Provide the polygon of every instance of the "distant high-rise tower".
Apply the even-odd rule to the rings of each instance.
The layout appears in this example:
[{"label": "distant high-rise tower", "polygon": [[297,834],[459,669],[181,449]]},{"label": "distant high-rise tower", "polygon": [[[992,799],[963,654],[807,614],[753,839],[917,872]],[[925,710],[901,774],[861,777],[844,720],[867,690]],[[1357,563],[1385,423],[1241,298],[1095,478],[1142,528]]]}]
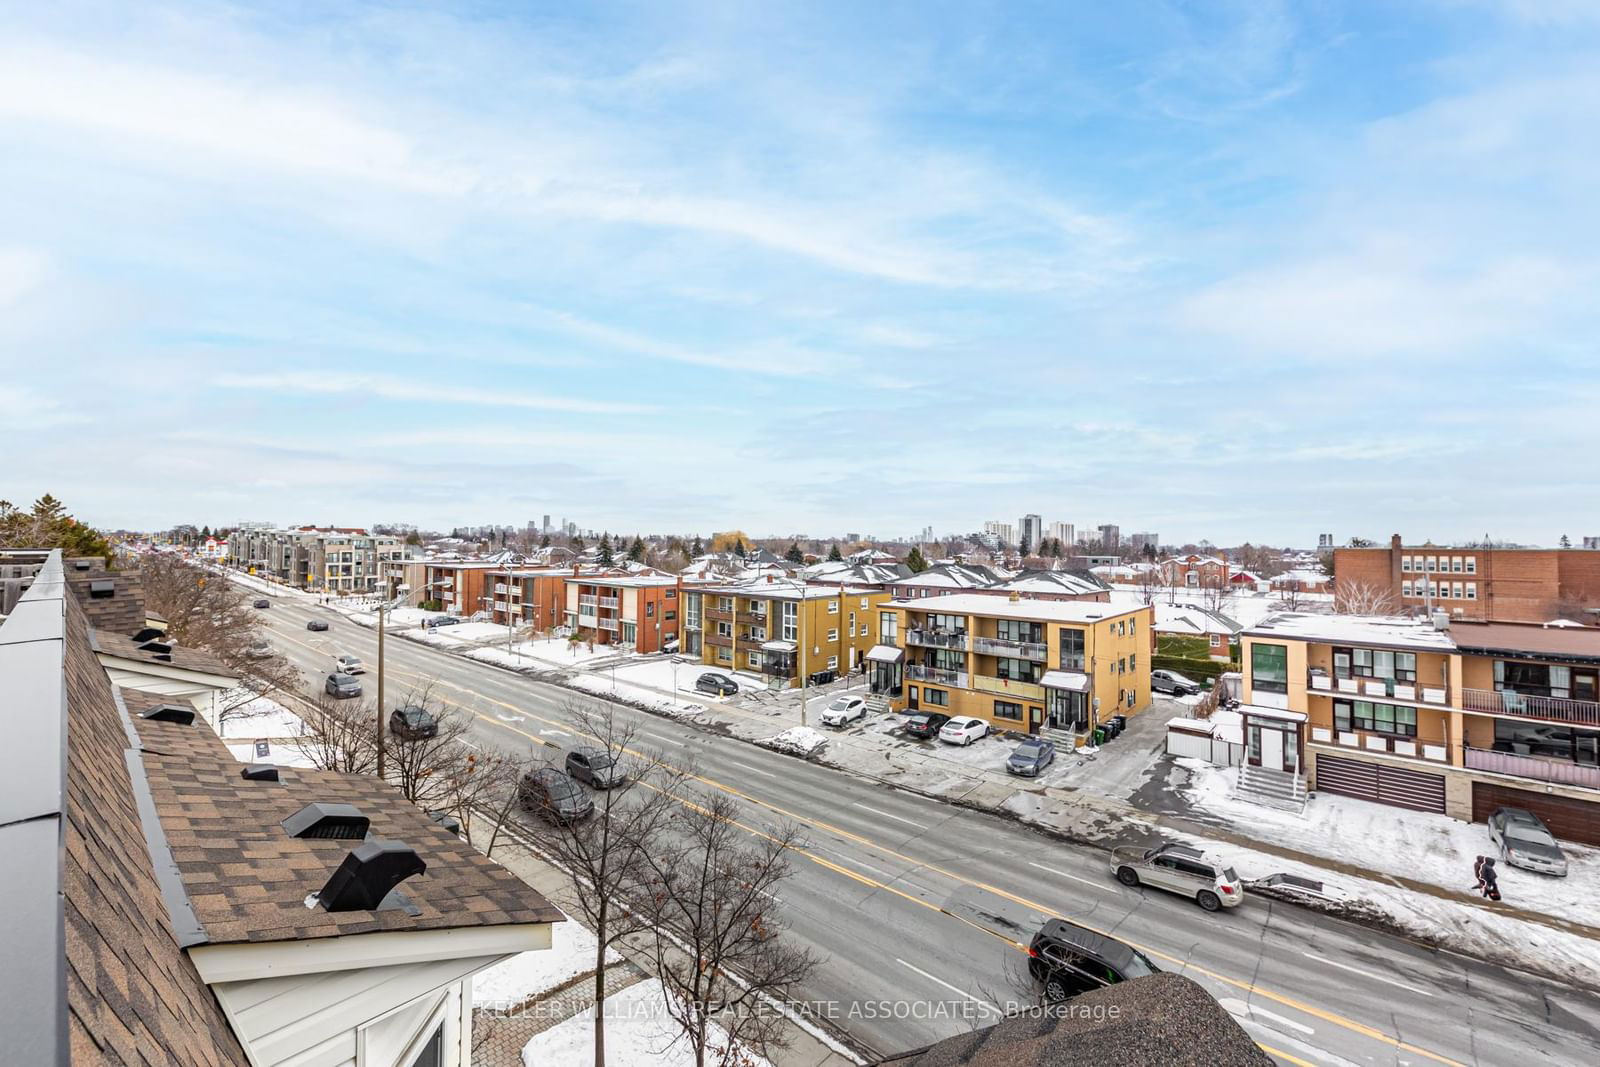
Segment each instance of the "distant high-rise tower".
[{"label": "distant high-rise tower", "polygon": [[989,520],[984,523],[984,532],[993,535],[1001,542],[1008,545],[1016,544],[1016,531],[1013,524],[998,520]]},{"label": "distant high-rise tower", "polygon": [[1330,549],[1334,546],[1333,535],[1330,533],[1319,534],[1318,549]]},{"label": "distant high-rise tower", "polygon": [[546,513],[542,518],[541,533],[549,533],[551,528],[550,523],[550,516]]},{"label": "distant high-rise tower", "polygon": [[1129,542],[1130,550],[1136,554],[1143,553],[1147,545],[1154,549],[1159,548],[1159,535],[1154,532],[1141,532],[1130,535]]},{"label": "distant high-rise tower", "polygon": [[1028,514],[1021,517],[1018,523],[1018,545],[1025,544],[1030,551],[1037,552],[1043,537],[1043,524],[1041,516],[1037,514]]},{"label": "distant high-rise tower", "polygon": [[1114,552],[1120,550],[1121,540],[1120,527],[1116,524],[1104,524],[1098,527],[1100,541],[1106,552]]}]

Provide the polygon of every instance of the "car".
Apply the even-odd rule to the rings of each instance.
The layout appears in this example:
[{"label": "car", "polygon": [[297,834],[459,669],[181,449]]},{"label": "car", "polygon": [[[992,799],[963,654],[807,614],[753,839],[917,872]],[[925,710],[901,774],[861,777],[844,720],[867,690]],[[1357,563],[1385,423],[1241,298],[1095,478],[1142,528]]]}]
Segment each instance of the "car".
[{"label": "car", "polygon": [[1170,844],[1151,849],[1123,846],[1112,849],[1110,868],[1120,882],[1129,887],[1148,885],[1189,897],[1205,910],[1212,912],[1237,906],[1243,901],[1244,889],[1235,872],[1201,851],[1185,845]]},{"label": "car", "polygon": [[821,721],[824,725],[842,727],[852,721],[865,718],[866,712],[865,698],[858,696],[841,696],[836,699],[822,712]]},{"label": "car", "polygon": [[247,658],[258,659],[270,658],[274,654],[274,650],[269,642],[265,640],[258,640],[250,642],[245,651]]},{"label": "car", "polygon": [[401,705],[393,710],[389,719],[389,730],[391,734],[406,740],[420,740],[437,736],[439,728],[437,718],[422,705]]},{"label": "car", "polygon": [[430,627],[453,626],[461,623],[460,619],[456,617],[447,615],[443,615],[429,620],[427,625]]},{"label": "car", "polygon": [[931,739],[937,737],[945,724],[950,721],[950,716],[939,713],[922,713],[912,715],[905,723],[903,729],[906,736],[922,739]]},{"label": "car", "polygon": [[1061,918],[1050,918],[1031,939],[1028,950],[1028,970],[1034,980],[1042,985],[1045,1000],[1052,1003],[1114,984],[1159,973],[1160,969],[1144,954],[1122,942]]},{"label": "car", "polygon": [[356,656],[348,654],[343,654],[335,657],[337,668],[341,672],[352,675],[366,673],[361,660]]},{"label": "car", "polygon": [[1150,672],[1150,683],[1152,691],[1168,693],[1174,696],[1196,695],[1202,691],[1202,685],[1175,671],[1164,669],[1157,669]]},{"label": "car", "polygon": [[330,629],[329,623],[318,619],[314,619],[307,622],[306,627],[307,631],[324,632]]},{"label": "car", "polygon": [[696,679],[694,688],[698,691],[720,696],[737,693],[739,689],[738,683],[727,675],[715,672],[705,672]]},{"label": "car", "polygon": [[270,600],[264,599],[256,599],[253,603],[253,607],[257,609],[265,609],[270,608]]},{"label": "car", "polygon": [[359,680],[347,674],[336,672],[328,675],[325,682],[325,693],[340,699],[358,697],[362,696],[362,687]]},{"label": "car", "polygon": [[941,742],[966,746],[988,734],[989,730],[988,724],[983,720],[970,717],[960,717],[951,719],[940,728],[937,736]]},{"label": "car", "polygon": [[1053,762],[1056,750],[1054,742],[1043,739],[1030,739],[1023,742],[1011,753],[1006,762],[1007,773],[1028,777],[1035,777]]},{"label": "car", "polygon": [[546,767],[525,774],[519,783],[518,800],[523,810],[536,814],[547,821],[568,823],[577,821],[593,813],[594,804],[592,799],[571,776],[554,767]]},{"label": "car", "polygon": [[1487,821],[1490,842],[1497,848],[1500,858],[1510,865],[1534,872],[1562,877],[1568,874],[1568,864],[1563,852],[1543,822],[1534,814],[1524,809],[1508,807],[1496,808]]},{"label": "car", "polygon": [[608,751],[596,748],[580,748],[568,753],[565,759],[566,773],[574,779],[597,789],[609,789],[625,784],[627,776]]},{"label": "car", "polygon": [[679,652],[679,644],[678,639],[675,635],[667,637],[663,640],[661,649],[664,654],[673,654]]}]

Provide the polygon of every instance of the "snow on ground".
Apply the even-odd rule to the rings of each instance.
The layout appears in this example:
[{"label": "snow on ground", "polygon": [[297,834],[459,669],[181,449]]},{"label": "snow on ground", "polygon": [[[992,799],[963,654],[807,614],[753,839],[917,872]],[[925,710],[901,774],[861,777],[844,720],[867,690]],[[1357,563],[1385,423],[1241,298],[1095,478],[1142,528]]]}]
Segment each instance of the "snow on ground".
[{"label": "snow on ground", "polygon": [[[658,978],[640,982],[608,997],[603,1006],[606,1020],[606,1050],[608,1062],[623,1064],[650,1064],[654,1067],[692,1067],[695,1061],[692,1049],[679,1028],[666,1012],[666,990]],[[593,1063],[593,1007],[531,1038],[521,1053],[526,1067],[557,1065]],[[710,1042],[719,1049],[728,1043],[727,1033],[713,1023],[710,1029]],[[752,1067],[771,1067],[767,1060],[746,1051],[740,1061]]]},{"label": "snow on ground", "polygon": [[[552,944],[551,949],[521,952],[473,977],[473,999],[476,1007],[493,1010],[508,1011],[530,998],[547,992],[579,976],[593,974],[597,941],[593,933],[570,918],[552,925]],[[607,964],[617,962],[621,958],[615,951],[607,950]]]},{"label": "snow on ground", "polygon": [[300,718],[276,701],[244,689],[231,689],[217,697],[220,707],[228,708],[240,701],[244,701],[227,713],[218,730],[221,738],[268,738],[299,737],[303,732],[303,724]]},{"label": "snow on ground", "polygon": [[676,717],[690,717],[704,715],[708,709],[702,704],[676,700],[651,689],[619,681],[613,682],[609,671],[598,671],[591,674],[583,674],[567,679],[566,684],[592,693],[614,697]]},{"label": "snow on ground", "polygon": [[643,657],[637,662],[617,666],[615,673],[618,680],[651,687],[670,693],[674,692],[693,693],[695,681],[709,668],[696,661],[684,660],[675,664],[674,657]]},{"label": "snow on ground", "polygon": [[265,763],[285,767],[313,768],[317,765],[296,748],[294,744],[281,741],[265,742],[269,747],[265,755],[257,755],[255,742],[231,743],[226,746],[235,759],[242,763]]},{"label": "snow on ground", "polygon": [[240,586],[270,597],[275,595],[299,599],[311,599],[313,594],[268,581],[262,578],[213,565],[207,565],[207,569],[223,575]]},{"label": "snow on ground", "polygon": [[809,727],[796,726],[758,742],[767,747],[804,756],[810,756],[829,743],[830,739],[827,735]]},{"label": "snow on ground", "polygon": [[437,627],[424,631],[419,626],[419,633],[426,642],[447,646],[494,638],[505,640],[508,634],[507,627],[494,622],[470,622],[454,625]]},{"label": "snow on ground", "polygon": [[624,654],[615,645],[594,644],[592,649],[584,642],[572,642],[565,638],[543,638],[513,644],[513,653],[541,661],[545,666],[578,667],[591,660]]},{"label": "snow on ground", "polygon": [[[1289,610],[1279,593],[1236,592],[1222,598],[1217,610],[1236,621],[1247,629],[1255,626],[1268,615]],[[1207,603],[1202,591],[1185,589],[1171,590],[1163,588],[1156,592],[1155,599],[1161,603],[1173,603],[1203,608]],[[1331,609],[1332,595],[1300,593],[1298,606],[1294,610],[1311,613],[1326,612]],[[1141,590],[1124,586],[1112,586],[1111,603],[1121,606],[1141,605],[1145,603],[1145,595]]]},{"label": "snow on ground", "polygon": [[[1260,806],[1231,796],[1238,771],[1182,756],[1175,761],[1192,773],[1186,791],[1194,805],[1237,825],[1252,836],[1371,870],[1382,871],[1456,891],[1471,885],[1474,858],[1492,852],[1485,826],[1462,822],[1443,815],[1411,811],[1340,796],[1320,794],[1310,800],[1302,816]],[[1600,881],[1600,850],[1563,841],[1569,865],[1568,877],[1558,878],[1525,871],[1497,862],[1504,901],[1516,909],[1527,909],[1600,927],[1600,906],[1593,889]]]}]

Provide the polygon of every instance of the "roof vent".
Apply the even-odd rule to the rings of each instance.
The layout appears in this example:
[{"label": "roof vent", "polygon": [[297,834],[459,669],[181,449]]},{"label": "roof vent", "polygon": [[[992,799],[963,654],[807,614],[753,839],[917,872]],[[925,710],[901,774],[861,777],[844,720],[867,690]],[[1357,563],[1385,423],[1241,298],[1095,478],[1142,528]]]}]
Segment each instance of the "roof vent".
[{"label": "roof vent", "polygon": [[282,828],[293,838],[359,840],[365,837],[369,826],[369,819],[352,805],[333,803],[312,803],[282,821]]},{"label": "roof vent", "polygon": [[428,810],[427,813],[432,820],[457,836],[462,836],[462,825],[459,819],[448,812],[439,810]]},{"label": "roof vent", "polygon": [[329,912],[377,910],[398,884],[406,878],[425,872],[426,864],[411,847],[399,842],[365,841],[348,854],[317,896],[317,901]]},{"label": "roof vent", "polygon": [[111,579],[94,580],[89,583],[89,594],[91,598],[100,599],[113,597],[115,593],[115,581]]},{"label": "roof vent", "polygon": [[76,560],[73,564],[75,570],[82,572],[90,570],[92,566],[91,562],[87,560]]},{"label": "roof vent", "polygon": [[163,631],[152,627],[145,627],[133,634],[131,640],[139,644],[160,639],[163,635]]},{"label": "roof vent", "polygon": [[174,723],[182,725],[192,725],[195,718],[195,710],[191,707],[186,707],[174,704],[163,704],[151,708],[141,713],[141,718],[153,721]]},{"label": "roof vent", "polygon": [[137,645],[139,651],[155,654],[170,654],[173,648],[171,644],[151,640]]},{"label": "roof vent", "polygon": [[244,780],[279,782],[279,771],[277,766],[269,764],[249,764],[243,770],[241,776]]}]

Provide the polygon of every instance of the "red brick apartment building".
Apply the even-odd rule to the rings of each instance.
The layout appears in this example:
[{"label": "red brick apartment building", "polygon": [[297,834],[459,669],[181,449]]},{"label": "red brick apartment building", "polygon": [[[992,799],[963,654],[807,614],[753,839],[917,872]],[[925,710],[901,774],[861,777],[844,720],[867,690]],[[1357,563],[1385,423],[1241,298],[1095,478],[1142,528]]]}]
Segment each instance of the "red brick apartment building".
[{"label": "red brick apartment building", "polygon": [[489,588],[491,620],[499,624],[533,628],[536,632],[548,630],[564,622],[565,589],[566,581],[574,576],[573,568],[520,568],[514,567],[489,571],[486,578]]},{"label": "red brick apartment building", "polygon": [[1430,599],[1434,608],[1460,619],[1544,623],[1560,619],[1600,626],[1600,549],[1497,548],[1473,546],[1405,545],[1396,533],[1387,547],[1335,549],[1334,558],[1336,593],[1349,582],[1389,591],[1405,612],[1420,611]]},{"label": "red brick apartment building", "polygon": [[659,652],[669,637],[676,638],[679,628],[679,580],[677,576],[654,571],[629,573],[600,571],[593,573],[578,573],[564,580],[564,623],[576,632],[593,637],[597,644],[628,644],[641,653]]}]

